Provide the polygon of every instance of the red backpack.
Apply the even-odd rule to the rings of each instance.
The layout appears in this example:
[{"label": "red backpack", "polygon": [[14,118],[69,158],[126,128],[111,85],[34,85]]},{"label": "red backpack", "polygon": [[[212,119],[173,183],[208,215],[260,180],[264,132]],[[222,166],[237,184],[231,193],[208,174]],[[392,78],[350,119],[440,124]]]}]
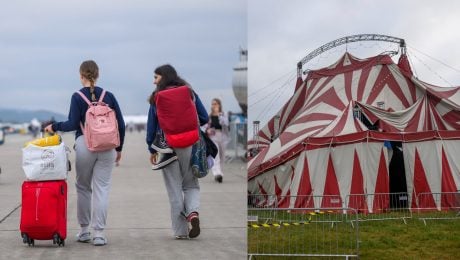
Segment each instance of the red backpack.
[{"label": "red backpack", "polygon": [[160,127],[163,131],[168,145],[174,148],[182,148],[190,146],[197,142],[199,139],[199,134],[198,130],[199,128],[197,111],[192,96],[192,92],[190,88],[186,86],[180,86],[156,92],[155,101],[158,119]]}]

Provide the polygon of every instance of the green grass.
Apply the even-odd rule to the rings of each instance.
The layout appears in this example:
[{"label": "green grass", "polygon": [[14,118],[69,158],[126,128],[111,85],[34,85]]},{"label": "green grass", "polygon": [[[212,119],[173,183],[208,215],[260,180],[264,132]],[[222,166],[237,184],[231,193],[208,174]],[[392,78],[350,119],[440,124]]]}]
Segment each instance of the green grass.
[{"label": "green grass", "polygon": [[[427,220],[427,226],[417,217],[431,215],[427,213],[407,219],[407,225],[401,220],[367,221],[359,222],[359,253],[360,259],[460,259],[460,219],[450,220]],[[343,214],[328,214],[311,216],[307,214],[278,213],[274,216],[273,212],[264,216],[259,212],[249,212],[250,216],[256,214],[270,223],[280,223],[276,219],[291,223],[308,221],[311,217],[311,222],[297,226],[292,226],[248,228],[248,247],[249,253],[316,253],[320,254],[329,253],[352,254],[357,253],[356,244],[356,232],[346,220]],[[342,221],[331,228],[331,224],[317,221]],[[277,259],[272,257],[259,257],[254,259]],[[453,213],[444,213],[448,216],[454,216]],[[398,213],[390,213],[397,217]]]}]

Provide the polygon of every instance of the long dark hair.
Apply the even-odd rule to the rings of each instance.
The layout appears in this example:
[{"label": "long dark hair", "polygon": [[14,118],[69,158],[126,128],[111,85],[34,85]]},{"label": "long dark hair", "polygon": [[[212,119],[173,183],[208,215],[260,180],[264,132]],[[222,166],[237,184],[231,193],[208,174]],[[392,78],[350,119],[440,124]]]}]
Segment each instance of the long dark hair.
[{"label": "long dark hair", "polygon": [[[212,101],[214,101],[218,104],[219,108],[219,113],[222,113],[222,103],[220,99],[218,98],[213,98]],[[212,110],[212,105],[210,111],[211,111],[210,115],[212,115],[213,111]]]},{"label": "long dark hair", "polygon": [[157,87],[152,93],[149,98],[149,102],[151,105],[155,104],[155,97],[156,93],[165,89],[169,87],[178,86],[183,86],[185,85],[190,87],[188,83],[180,77],[178,75],[174,67],[169,64],[165,64],[156,68],[154,71],[154,73],[161,76],[161,79]]}]

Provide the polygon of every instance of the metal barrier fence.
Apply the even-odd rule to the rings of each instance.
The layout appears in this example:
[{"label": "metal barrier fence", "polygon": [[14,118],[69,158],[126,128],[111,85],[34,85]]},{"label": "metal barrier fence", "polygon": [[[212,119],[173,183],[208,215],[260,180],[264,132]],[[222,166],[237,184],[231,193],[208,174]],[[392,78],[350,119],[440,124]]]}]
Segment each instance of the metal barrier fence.
[{"label": "metal barrier fence", "polygon": [[427,224],[426,220],[445,220],[460,219],[460,192],[441,192],[439,193],[421,193],[417,194],[416,199],[416,208],[411,209],[417,214],[418,219],[424,222],[425,226]]},{"label": "metal barrier fence", "polygon": [[236,158],[241,158],[245,157],[246,150],[247,144],[247,123],[242,123],[230,122],[229,131],[230,142],[227,146],[227,149],[232,150],[233,153],[228,153],[227,160],[229,162]]},{"label": "metal barrier fence", "polygon": [[[348,208],[278,208],[253,207],[248,209],[248,253],[249,259],[254,259],[274,257],[332,257],[357,258],[359,254],[359,235],[358,216],[356,210]],[[352,219],[357,224],[353,226],[348,223]],[[348,214],[343,214],[340,212],[348,212]]]},{"label": "metal barrier fence", "polygon": [[266,207],[268,206],[278,208],[290,208],[292,201],[296,208],[344,208],[341,197],[338,195],[297,195],[293,196],[289,195],[257,194],[250,194],[249,197],[252,204],[248,204],[248,206],[253,207]]},{"label": "metal barrier fence", "polygon": [[338,195],[302,195],[292,196],[288,195],[284,196],[276,195],[250,195],[248,198],[248,207],[279,208],[287,208],[291,207],[300,208],[316,208],[320,209],[324,208],[335,209],[336,212],[340,208],[354,208],[358,214],[358,221],[367,221],[390,220],[400,219],[406,224],[408,219],[412,218],[412,213],[408,206],[408,198],[407,193],[377,193],[375,194],[351,194],[346,196],[344,200]]},{"label": "metal barrier fence", "polygon": [[315,196],[286,196],[262,194],[248,195],[248,258],[269,258],[278,256],[315,257],[357,257],[359,252],[359,222],[368,221],[401,220],[407,225],[409,219],[421,220],[426,226],[428,220],[460,220],[460,192],[418,193],[410,202],[406,193],[349,194],[343,200],[337,195]]},{"label": "metal barrier fence", "polygon": [[[255,209],[265,209],[265,211],[263,215],[258,216],[257,221],[263,221],[266,223],[276,218],[276,212],[278,212],[274,209],[278,208],[278,204],[277,197],[278,196],[274,195],[252,194],[254,195],[248,195],[248,204],[247,206],[248,210]],[[249,215],[248,216],[248,221],[252,221]]]},{"label": "metal barrier fence", "polygon": [[[456,192],[420,193],[411,200],[415,200],[410,203],[406,192],[394,193],[356,194],[348,194],[343,201],[339,195],[323,195],[325,196],[313,195],[284,196],[276,195],[248,195],[248,208],[287,208],[291,207],[298,208],[315,208],[319,209],[326,208],[337,210],[341,208],[351,208],[357,211],[359,221],[395,220],[400,219],[406,224],[408,219],[416,218],[422,220],[426,225],[426,220],[435,219],[460,219],[460,191]],[[267,216],[267,220],[275,218],[276,211],[272,211],[272,216]]]},{"label": "metal barrier fence", "polygon": [[394,220],[401,219],[407,225],[407,219],[412,218],[412,213],[408,206],[408,198],[407,193],[401,192],[403,193],[386,193],[364,194],[351,194],[346,196],[345,205],[348,207],[356,209],[359,214],[359,221],[371,221]]},{"label": "metal barrier fence", "polygon": [[[288,208],[284,209],[250,208],[248,212],[248,253],[249,259],[263,259],[267,257],[343,257],[347,259],[351,257],[358,257],[359,253],[359,225],[352,226],[346,221],[349,217],[358,218],[355,210],[347,208],[341,208],[340,211],[355,212],[347,215],[336,212],[337,208]],[[276,216],[267,222],[267,215],[271,217]],[[272,214],[274,210],[277,214]]]}]

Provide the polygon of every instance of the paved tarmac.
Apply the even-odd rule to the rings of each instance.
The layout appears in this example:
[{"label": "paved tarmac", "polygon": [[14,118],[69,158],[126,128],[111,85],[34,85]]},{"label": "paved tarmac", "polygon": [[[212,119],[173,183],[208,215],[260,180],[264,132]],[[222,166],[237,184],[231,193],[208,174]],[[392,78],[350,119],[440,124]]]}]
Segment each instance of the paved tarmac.
[{"label": "paved tarmac", "polygon": [[[198,238],[190,240],[175,240],[170,229],[170,208],[161,173],[150,170],[145,142],[145,133],[131,133],[126,136],[125,146],[120,166],[115,168],[113,173],[106,233],[108,245],[101,247],[76,242],[75,235],[79,229],[76,217],[76,207],[75,172],[73,168],[68,177],[69,188],[68,201],[68,234],[65,247],[60,248],[52,244],[52,241],[36,241],[34,248],[22,243],[19,230],[21,191],[21,184],[25,178],[21,166],[22,155],[21,148],[24,142],[30,140],[31,136],[7,135],[5,144],[0,146],[0,166],[2,170],[0,177],[0,259],[171,259],[246,259],[246,164],[240,160],[234,160],[224,166],[224,181],[221,185],[213,181],[212,173],[200,180],[201,190],[201,206],[200,217],[202,233]],[[67,146],[72,147],[74,142],[74,134],[65,134],[63,138]],[[75,153],[71,152],[71,160],[73,165]]]}]

